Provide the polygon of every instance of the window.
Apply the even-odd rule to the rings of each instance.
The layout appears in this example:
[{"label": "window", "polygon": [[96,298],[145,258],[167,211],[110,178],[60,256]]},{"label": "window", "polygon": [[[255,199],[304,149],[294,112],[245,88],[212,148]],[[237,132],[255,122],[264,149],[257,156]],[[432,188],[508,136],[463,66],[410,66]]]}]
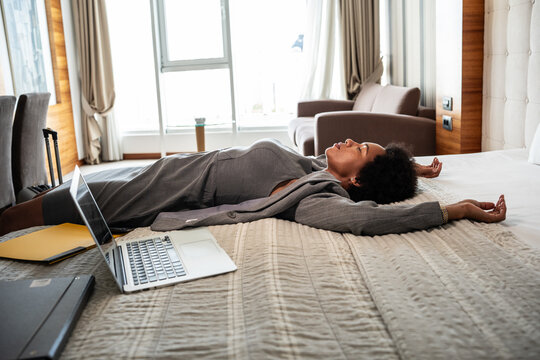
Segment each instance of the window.
[{"label": "window", "polygon": [[197,1],[187,0],[162,0],[160,8],[162,30],[162,42],[163,66],[165,70],[176,64],[183,65],[206,63],[226,63],[226,34],[225,24],[226,20],[222,15],[224,11],[225,2],[220,0],[202,0]]},{"label": "window", "polygon": [[1,8],[3,17],[2,38],[0,45],[3,54],[0,63],[1,72],[0,76],[2,92],[18,95],[31,92],[51,92],[50,104],[56,104],[56,96],[50,46],[48,34],[48,25],[45,7],[45,0],[1,0]]},{"label": "window", "polygon": [[[117,100],[115,111],[123,131],[159,130],[158,104],[160,105],[164,132],[193,131],[194,118],[205,117],[207,123],[214,124],[209,130],[220,129],[236,131],[273,128],[285,129],[289,121],[295,117],[301,82],[303,55],[303,40],[306,12],[306,0],[156,0],[155,22],[159,28],[153,44],[152,39],[152,22],[148,0],[115,0],[107,3]],[[154,44],[157,49],[158,65],[154,64]],[[137,86],[133,86],[133,76],[137,76]],[[160,86],[156,88],[156,75]],[[129,7],[129,17],[125,12]],[[157,65],[157,75],[153,72]]]},{"label": "window", "polygon": [[306,13],[306,0],[275,0],[271,1],[231,0],[231,20],[232,46],[236,92],[237,125],[239,129],[253,127],[286,127],[289,121],[296,117],[297,103],[300,95],[303,71],[303,41]]},{"label": "window", "polygon": [[231,81],[231,60],[229,46],[229,33],[227,17],[228,11],[228,0],[158,0],[158,22],[160,26],[160,40],[161,58],[163,115],[167,131],[184,127],[193,127],[195,118],[204,117],[209,124],[216,124],[231,128],[234,119],[233,110],[233,101],[234,93]]},{"label": "window", "polygon": [[228,69],[206,69],[204,70],[198,70],[167,72],[163,74],[162,87],[162,92],[166,96],[164,109],[167,122],[167,127],[169,131],[174,128],[193,127],[195,118],[205,117],[208,124],[214,124],[213,129],[218,125],[230,128],[231,124],[232,109],[231,108],[230,77]]},{"label": "window", "polygon": [[[115,0],[106,2],[110,37],[116,98],[114,112],[120,128],[122,132],[135,131],[159,131],[159,121],[156,86],[154,67],[153,45],[150,6],[148,0]],[[129,16],[126,16],[126,9],[129,9]]]}]

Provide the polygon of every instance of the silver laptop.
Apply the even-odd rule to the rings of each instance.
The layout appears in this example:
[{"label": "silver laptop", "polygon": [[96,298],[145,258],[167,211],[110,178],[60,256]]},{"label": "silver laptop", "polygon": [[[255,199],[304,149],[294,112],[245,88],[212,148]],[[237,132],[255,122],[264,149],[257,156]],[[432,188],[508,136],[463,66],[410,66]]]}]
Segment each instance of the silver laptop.
[{"label": "silver laptop", "polygon": [[119,238],[115,240],[91,192],[78,167],[76,165],[70,189],[70,193],[81,216],[89,230],[114,277],[118,286],[122,292],[130,292],[169,285],[224,273],[236,270],[236,266],[227,254],[217,243],[210,231],[206,228],[167,232],[162,233],[158,236],[125,240]]}]

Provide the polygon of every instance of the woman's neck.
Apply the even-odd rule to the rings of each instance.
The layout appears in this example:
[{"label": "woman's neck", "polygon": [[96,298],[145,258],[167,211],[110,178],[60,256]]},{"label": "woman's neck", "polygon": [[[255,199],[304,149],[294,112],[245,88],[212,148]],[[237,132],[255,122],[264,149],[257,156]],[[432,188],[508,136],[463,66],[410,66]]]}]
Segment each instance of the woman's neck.
[{"label": "woman's neck", "polygon": [[339,181],[341,186],[346,190],[349,188],[350,184],[349,179],[341,176],[334,171],[328,168],[328,167],[323,170],[324,171],[325,171],[332,175],[333,176]]}]

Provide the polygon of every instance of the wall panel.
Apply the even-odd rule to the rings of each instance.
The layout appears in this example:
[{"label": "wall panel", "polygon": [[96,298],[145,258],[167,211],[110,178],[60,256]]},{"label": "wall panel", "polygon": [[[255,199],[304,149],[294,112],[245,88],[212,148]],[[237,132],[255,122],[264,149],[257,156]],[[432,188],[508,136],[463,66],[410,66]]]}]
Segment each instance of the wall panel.
[{"label": "wall panel", "polygon": [[[481,149],[483,100],[482,95],[484,71],[483,65],[484,21],[484,0],[448,0],[438,2],[436,11],[437,29],[436,61],[437,65],[436,145],[438,154],[445,154],[479,152]],[[446,110],[442,108],[442,96],[452,97],[453,103],[453,110]],[[442,127],[442,119],[443,115],[451,116],[453,130],[447,130]]]},{"label": "wall panel", "polygon": [[57,98],[57,104],[49,106],[47,121],[47,126],[57,131],[59,136],[59,145],[62,170],[64,174],[71,172],[78,162],[78,157],[73,117],[66,53],[62,14],[60,0],[46,0],[47,17],[49,28],[49,34],[53,68]]},{"label": "wall panel", "polygon": [[540,12],[539,1],[533,0],[513,0],[509,1],[487,1],[484,16],[486,26],[484,56],[484,73],[483,100],[485,108],[483,116],[482,147],[483,151],[526,147],[530,146],[535,130],[540,122]]}]

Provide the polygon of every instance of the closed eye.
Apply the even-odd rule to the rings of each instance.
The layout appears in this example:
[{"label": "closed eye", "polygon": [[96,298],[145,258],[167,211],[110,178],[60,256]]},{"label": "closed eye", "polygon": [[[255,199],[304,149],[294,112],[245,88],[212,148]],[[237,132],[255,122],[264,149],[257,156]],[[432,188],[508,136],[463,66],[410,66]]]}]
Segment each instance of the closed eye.
[{"label": "closed eye", "polygon": [[360,144],[362,145],[357,147],[358,151],[362,152],[362,149],[366,148],[366,152],[365,154],[367,157],[367,155],[369,151],[369,145],[367,144]]}]

